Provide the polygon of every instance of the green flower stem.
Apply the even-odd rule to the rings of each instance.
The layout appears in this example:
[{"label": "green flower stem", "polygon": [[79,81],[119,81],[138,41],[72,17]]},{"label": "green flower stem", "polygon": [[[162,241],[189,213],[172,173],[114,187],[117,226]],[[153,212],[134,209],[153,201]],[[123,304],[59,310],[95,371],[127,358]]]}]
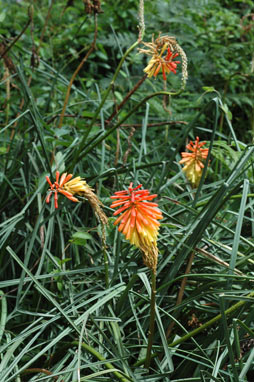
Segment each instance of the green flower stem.
[{"label": "green flower stem", "polygon": [[148,343],[146,356],[145,363],[145,367],[148,368],[150,367],[151,356],[151,352],[153,343],[154,336],[155,318],[155,309],[156,289],[156,274],[152,269],[151,274],[151,295],[150,314],[149,334]]},{"label": "green flower stem", "polygon": [[[110,362],[105,362],[105,367],[110,370],[113,369],[114,371],[112,371],[112,372],[117,379],[122,382],[128,382],[133,381],[130,377],[125,374],[115,371],[115,368]],[[81,347],[97,358],[100,361],[106,361],[106,359],[98,352],[92,347],[83,342],[82,341]],[[71,345],[78,346],[79,346],[79,341],[73,341],[72,340]]]},{"label": "green flower stem", "polygon": [[[218,314],[218,315],[211,319],[201,326],[186,334],[180,338],[173,342],[168,345],[170,347],[174,347],[178,345],[195,336],[206,329],[207,328],[211,326],[222,318],[222,314]],[[232,313],[236,310],[238,309],[245,304],[249,300],[242,300],[233,305],[224,312],[225,316],[226,316]],[[134,366],[137,367],[146,363],[146,358],[144,358],[135,363]],[[151,355],[151,358],[155,358],[159,356],[160,353],[155,353]],[[246,296],[247,298],[252,297],[254,297],[254,292],[251,292]]]}]

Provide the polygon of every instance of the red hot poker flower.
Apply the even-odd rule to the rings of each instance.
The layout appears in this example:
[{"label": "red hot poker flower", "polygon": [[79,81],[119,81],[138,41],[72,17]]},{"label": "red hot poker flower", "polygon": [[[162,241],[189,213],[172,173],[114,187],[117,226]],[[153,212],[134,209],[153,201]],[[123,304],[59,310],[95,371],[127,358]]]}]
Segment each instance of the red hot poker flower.
[{"label": "red hot poker flower", "polygon": [[47,175],[46,179],[50,186],[48,195],[46,199],[46,203],[50,202],[51,195],[54,193],[55,208],[58,208],[58,192],[64,195],[70,200],[74,202],[80,202],[74,195],[79,195],[84,197],[87,199],[95,213],[96,216],[99,220],[102,225],[103,235],[103,240],[105,239],[104,228],[108,221],[107,217],[101,208],[103,205],[86,181],[79,176],[72,179],[73,175],[65,173],[61,175],[60,182],[59,179],[60,175],[59,171],[56,171],[56,180],[53,184]]},{"label": "red hot poker flower", "polygon": [[181,152],[182,158],[179,162],[180,164],[184,164],[183,170],[186,174],[187,179],[192,183],[194,187],[198,187],[202,175],[202,171],[204,167],[203,162],[207,159],[209,148],[202,148],[207,142],[203,142],[199,143],[199,137],[196,137],[194,144],[191,140],[186,147],[190,152]]},{"label": "red hot poker flower", "polygon": [[110,208],[120,207],[113,215],[115,216],[121,214],[114,223],[114,225],[120,224],[118,230],[124,234],[127,240],[142,250],[144,255],[143,258],[145,264],[155,272],[156,271],[158,254],[157,243],[157,237],[160,224],[157,220],[162,219],[162,213],[158,208],[158,203],[149,202],[147,201],[153,199],[158,195],[148,195],[151,193],[147,190],[140,190],[142,185],[133,188],[133,183],[131,183],[127,190],[115,192],[114,196],[111,196],[111,199],[115,199]]}]

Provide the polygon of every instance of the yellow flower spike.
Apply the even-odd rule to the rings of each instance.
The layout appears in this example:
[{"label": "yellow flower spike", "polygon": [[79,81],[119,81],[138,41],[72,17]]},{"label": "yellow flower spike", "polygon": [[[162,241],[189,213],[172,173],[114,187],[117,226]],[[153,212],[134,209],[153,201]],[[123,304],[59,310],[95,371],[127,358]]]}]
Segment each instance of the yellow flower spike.
[{"label": "yellow flower spike", "polygon": [[190,152],[182,152],[181,154],[182,158],[179,162],[180,164],[184,164],[183,170],[185,173],[187,178],[194,187],[198,187],[202,175],[202,171],[204,167],[203,163],[206,159],[208,155],[208,148],[202,148],[207,142],[203,142],[199,143],[199,137],[196,137],[194,144],[191,140],[186,147]]}]

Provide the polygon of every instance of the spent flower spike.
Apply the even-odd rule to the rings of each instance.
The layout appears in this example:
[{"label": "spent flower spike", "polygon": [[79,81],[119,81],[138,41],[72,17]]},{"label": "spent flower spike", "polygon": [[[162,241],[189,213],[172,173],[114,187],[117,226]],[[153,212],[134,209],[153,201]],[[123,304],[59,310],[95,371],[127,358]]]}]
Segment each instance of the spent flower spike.
[{"label": "spent flower spike", "polygon": [[183,170],[185,173],[187,178],[194,187],[198,187],[202,175],[202,171],[204,167],[204,162],[207,158],[209,149],[207,148],[202,148],[207,142],[199,142],[199,137],[196,137],[194,144],[191,140],[186,147],[190,152],[182,152],[181,154],[182,158],[179,162],[180,164],[184,164]]},{"label": "spent flower spike", "polygon": [[118,231],[122,232],[130,243],[141,249],[143,253],[143,260],[145,265],[152,269],[153,272],[156,273],[158,253],[157,244],[157,237],[160,224],[157,220],[162,219],[162,212],[157,208],[159,204],[147,201],[153,199],[158,196],[156,194],[150,195],[149,190],[141,190],[142,185],[139,185],[133,189],[133,183],[130,183],[128,190],[118,191],[110,198],[115,200],[111,203],[111,208],[121,207],[113,213],[114,216],[121,214],[114,223],[114,225],[120,224],[119,225]]}]

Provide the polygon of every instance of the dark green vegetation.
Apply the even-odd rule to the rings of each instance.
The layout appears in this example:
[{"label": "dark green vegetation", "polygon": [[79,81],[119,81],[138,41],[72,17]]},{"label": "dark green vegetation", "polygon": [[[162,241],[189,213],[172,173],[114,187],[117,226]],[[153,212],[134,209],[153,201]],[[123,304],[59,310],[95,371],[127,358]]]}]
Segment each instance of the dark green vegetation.
[{"label": "dark green vegetation", "polygon": [[[85,2],[81,0],[27,1],[2,0],[0,4],[1,63],[0,112],[1,119],[0,168],[1,191],[0,256],[1,293],[0,308],[0,382],[56,381],[61,382],[96,381],[179,381],[198,382],[215,381],[254,382],[254,306],[253,302],[254,232],[253,186],[254,178],[253,156],[254,118],[254,2],[250,0],[226,1],[213,0],[145,1],[145,41],[149,41],[160,32],[175,37],[187,55],[189,78],[184,92],[170,98],[152,94],[165,90],[162,76],[146,80],[126,102],[115,118],[107,123],[115,108],[144,75],[147,57],[138,53],[138,44],[126,57],[120,69],[119,62],[138,37],[138,1],[130,0],[101,1],[102,12],[97,15],[98,28],[96,49],[92,49],[95,29],[94,15],[85,13]],[[133,181],[158,194],[157,200],[163,215],[158,239],[159,257],[157,276],[156,321],[151,369],[144,368],[148,335],[150,304],[150,271],[143,265],[141,252],[129,244],[113,225],[110,195],[127,187]],[[58,211],[53,204],[44,204],[47,193],[46,174],[54,178],[56,169],[82,176],[93,187],[105,206],[104,210],[109,218],[106,253],[109,263],[109,272],[107,276],[101,239],[101,228],[89,204],[85,201],[75,204],[60,194]],[[198,189],[192,189],[178,163],[186,142],[198,136],[210,149],[210,163]],[[181,69],[180,65],[177,75],[170,73],[167,80],[167,91],[181,88]],[[61,116],[70,79],[90,49],[90,54],[74,79],[62,121]],[[120,71],[109,88],[118,66]],[[183,284],[185,271],[189,276]]]}]

